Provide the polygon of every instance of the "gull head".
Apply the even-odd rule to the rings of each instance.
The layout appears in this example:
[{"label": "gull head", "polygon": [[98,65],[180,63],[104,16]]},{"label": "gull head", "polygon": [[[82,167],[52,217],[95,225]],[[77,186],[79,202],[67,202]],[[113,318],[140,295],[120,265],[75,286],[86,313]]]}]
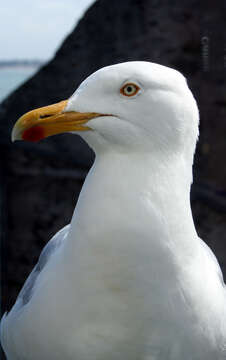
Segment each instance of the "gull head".
[{"label": "gull head", "polygon": [[49,136],[65,132],[81,135],[97,154],[105,151],[166,153],[168,154],[183,153],[193,159],[196,141],[198,137],[198,129],[199,117],[197,105],[184,77],[181,73],[173,69],[153,63],[140,61],[133,61],[105,67],[97,71],[85,79],[70,98],[59,103],[30,111],[21,117],[14,126],[12,133],[12,140],[20,140],[37,141]]}]

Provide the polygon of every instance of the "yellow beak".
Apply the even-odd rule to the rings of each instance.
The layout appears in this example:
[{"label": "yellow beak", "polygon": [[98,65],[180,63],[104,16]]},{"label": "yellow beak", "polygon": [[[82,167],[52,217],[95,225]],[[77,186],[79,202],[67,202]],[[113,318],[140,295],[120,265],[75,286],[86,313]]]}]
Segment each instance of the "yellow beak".
[{"label": "yellow beak", "polygon": [[75,112],[76,111],[63,112],[67,104],[68,100],[66,100],[58,103],[33,110],[28,112],[21,117],[19,119],[14,126],[12,132],[12,141],[19,140],[25,140],[35,142],[47,137],[50,136],[65,132],[80,131],[84,131],[91,130],[91,128],[85,125],[88,121],[92,119],[100,116],[104,116],[104,114],[95,113],[89,112],[85,113]]}]

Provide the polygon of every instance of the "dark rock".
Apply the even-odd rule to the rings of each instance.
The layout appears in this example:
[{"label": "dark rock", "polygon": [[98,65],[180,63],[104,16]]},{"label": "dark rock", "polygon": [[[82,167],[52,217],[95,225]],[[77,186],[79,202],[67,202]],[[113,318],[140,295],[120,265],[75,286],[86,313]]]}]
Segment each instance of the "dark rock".
[{"label": "dark rock", "polygon": [[41,249],[56,231],[69,222],[85,175],[93,160],[93,153],[80,138],[64,135],[45,140],[38,144],[21,143],[10,144],[10,133],[13,125],[19,116],[30,109],[52,103],[69,97],[74,91],[81,81],[94,71],[106,65],[131,60],[146,60],[177,68],[185,74],[198,102],[201,116],[201,133],[195,163],[194,173],[195,181],[205,185],[194,188],[193,211],[198,231],[205,241],[210,243],[214,250],[218,249],[223,270],[226,271],[225,203],[220,189],[225,190],[226,176],[225,156],[226,150],[226,109],[225,96],[226,62],[225,13],[226,3],[222,0],[217,7],[215,2],[205,1],[205,10],[198,0],[187,1],[171,0],[118,0],[114,1],[98,0],[87,12],[76,28],[65,40],[53,59],[39,70],[37,74],[13,93],[1,104],[0,111],[1,121],[0,126],[2,135],[0,139],[1,155],[1,199],[6,200],[1,202],[2,244],[2,269],[3,295],[2,309],[8,309],[12,305],[21,286],[37,260]]}]

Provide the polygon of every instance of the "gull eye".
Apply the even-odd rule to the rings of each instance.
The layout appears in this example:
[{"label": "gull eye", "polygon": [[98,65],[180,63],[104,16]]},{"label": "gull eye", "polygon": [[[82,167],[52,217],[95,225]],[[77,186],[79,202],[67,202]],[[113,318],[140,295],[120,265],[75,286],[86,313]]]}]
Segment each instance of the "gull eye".
[{"label": "gull eye", "polygon": [[136,95],[140,89],[139,86],[133,83],[128,83],[124,85],[123,86],[120,90],[120,92],[122,95],[130,97]]}]

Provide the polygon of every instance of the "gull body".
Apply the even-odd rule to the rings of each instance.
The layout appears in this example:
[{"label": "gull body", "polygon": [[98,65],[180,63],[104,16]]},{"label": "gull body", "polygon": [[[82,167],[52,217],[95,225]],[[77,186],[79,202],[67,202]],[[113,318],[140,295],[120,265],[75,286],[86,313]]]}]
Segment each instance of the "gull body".
[{"label": "gull body", "polygon": [[[198,236],[194,226],[190,205],[190,188],[192,181],[192,164],[198,133],[199,116],[197,106],[184,77],[175,70],[147,62],[130,62],[111,66],[101,69],[86,79],[67,102],[63,110],[64,116],[73,112],[98,114],[89,119],[87,128],[78,130],[80,134],[94,150],[96,154],[95,161],[85,181],[70,224],[56,234],[43,251],[38,263],[25,284],[15,304],[9,313],[5,314],[1,322],[1,342],[8,360],[36,360],[42,359],[67,360],[222,360],[226,358],[226,304],[225,287],[219,265],[213,253]],[[19,139],[23,135],[24,125],[14,129],[14,137]],[[131,84],[135,95],[129,95]]]}]

